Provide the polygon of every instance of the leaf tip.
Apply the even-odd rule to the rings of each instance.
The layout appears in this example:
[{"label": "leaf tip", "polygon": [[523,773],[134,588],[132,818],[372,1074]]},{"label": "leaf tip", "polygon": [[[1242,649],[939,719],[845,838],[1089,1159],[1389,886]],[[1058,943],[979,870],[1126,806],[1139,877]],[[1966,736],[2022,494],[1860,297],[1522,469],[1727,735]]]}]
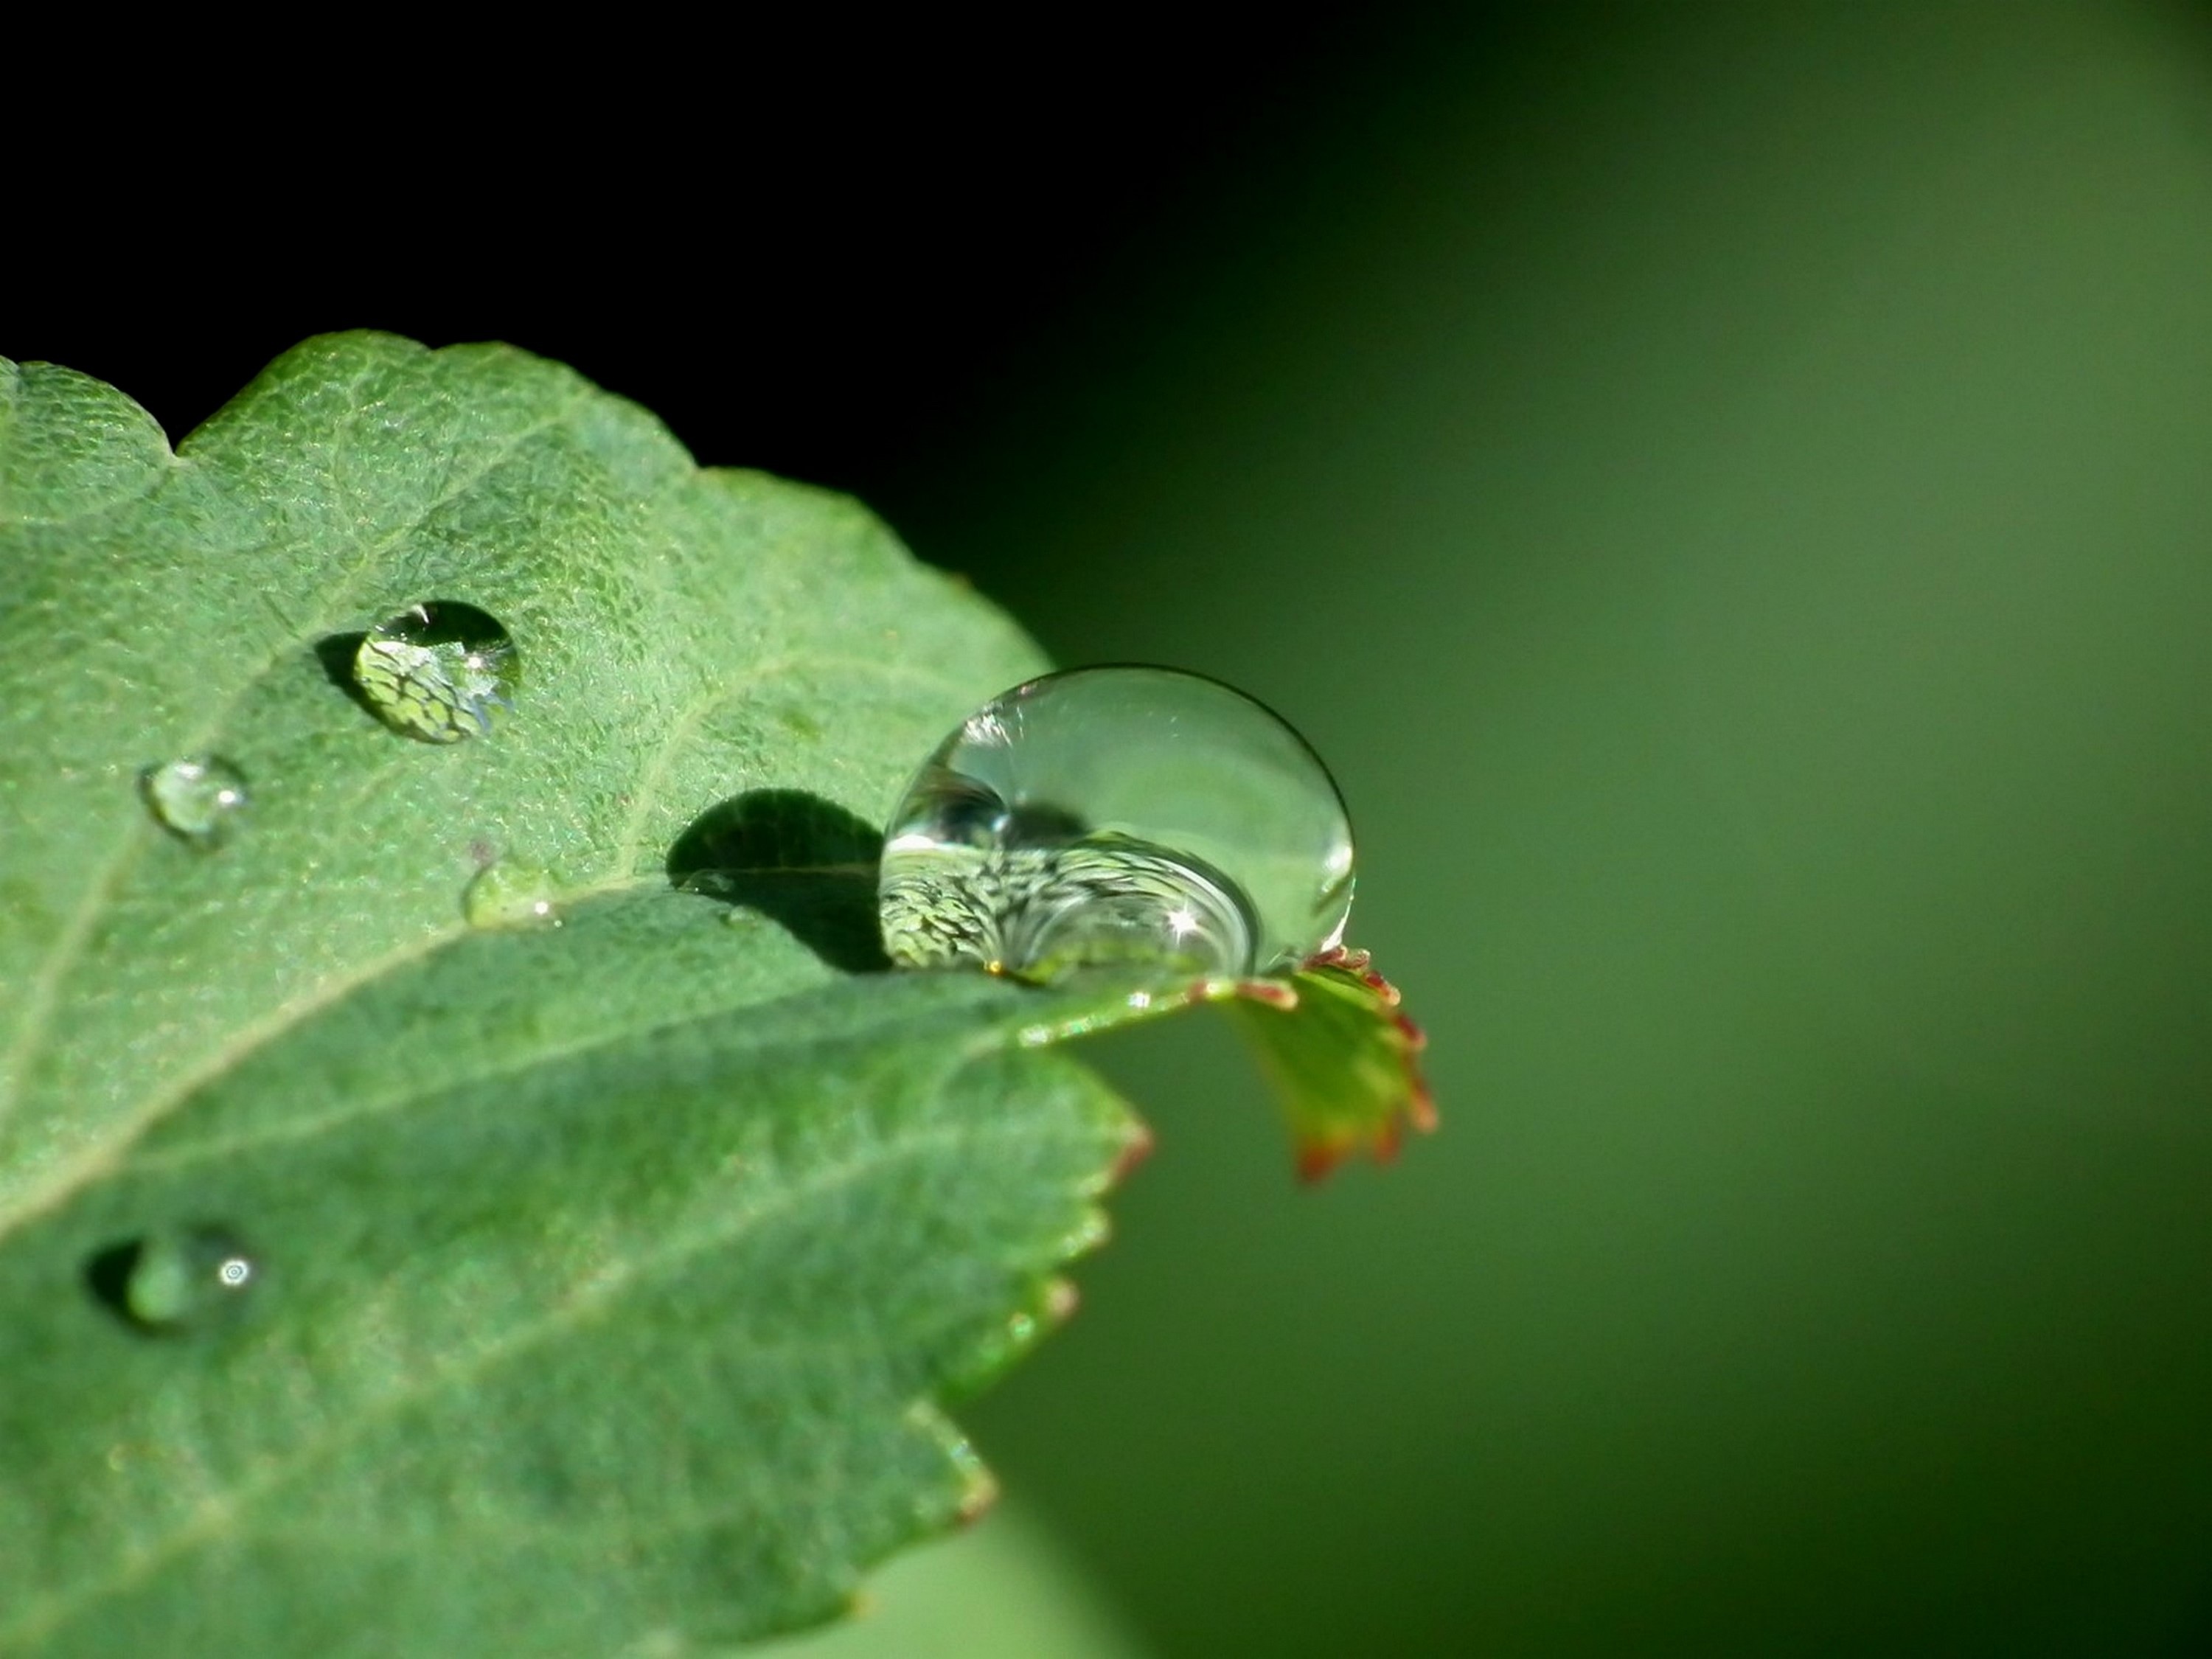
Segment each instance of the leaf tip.
[{"label": "leaf tip", "polygon": [[1332,1141],[1310,1140],[1297,1143],[1295,1147],[1295,1166],[1297,1177],[1302,1182],[1310,1185],[1316,1184],[1329,1176],[1354,1147],[1350,1140]]},{"label": "leaf tip", "polygon": [[1001,1487],[987,1468],[977,1466],[973,1470],[954,1511],[955,1524],[963,1529],[972,1528],[981,1521],[997,1504],[1001,1495]]},{"label": "leaf tip", "polygon": [[1047,1284],[1040,1310],[1041,1317],[1048,1328],[1056,1329],[1066,1325],[1079,1309],[1081,1300],[1079,1289],[1073,1281],[1062,1276],[1054,1275]]},{"label": "leaf tip", "polygon": [[1109,1191],[1118,1188],[1150,1158],[1156,1148],[1157,1138],[1149,1127],[1141,1122],[1133,1122],[1131,1131],[1109,1167],[1104,1185]]},{"label": "leaf tip", "polygon": [[[1225,1006],[1254,1046],[1284,1105],[1291,1127],[1297,1176],[1310,1185],[1326,1177],[1352,1153],[1364,1150],[1381,1164],[1395,1159],[1407,1127],[1428,1133],[1438,1121],[1434,1099],[1417,1060],[1427,1041],[1420,1027],[1401,1010],[1398,988],[1373,969],[1369,952],[1337,947],[1312,957],[1289,980],[1241,982]],[[1288,995],[1262,994],[1268,985]]]}]

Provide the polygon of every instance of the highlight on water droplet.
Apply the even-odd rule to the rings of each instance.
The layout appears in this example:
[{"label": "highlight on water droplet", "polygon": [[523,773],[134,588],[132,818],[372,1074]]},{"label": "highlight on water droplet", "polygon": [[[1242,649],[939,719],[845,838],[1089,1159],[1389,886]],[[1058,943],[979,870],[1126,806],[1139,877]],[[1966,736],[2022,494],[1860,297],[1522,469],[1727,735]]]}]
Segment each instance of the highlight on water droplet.
[{"label": "highlight on water droplet", "polygon": [[132,1326],[152,1334],[190,1334],[218,1328],[237,1316],[252,1298],[264,1274],[259,1260],[231,1229],[213,1224],[161,1228],[95,1255],[87,1273],[94,1293]]},{"label": "highlight on water droplet", "polygon": [[351,669],[356,684],[380,717],[393,729],[426,742],[445,744],[490,734],[492,708],[507,708],[520,674],[519,655],[506,629],[490,613],[462,602],[439,600],[416,604],[368,631],[356,648]]},{"label": "highlight on water droplet", "polygon": [[463,913],[470,925],[482,928],[558,927],[562,923],[555,902],[555,884],[548,872],[532,865],[501,860],[486,865],[471,879],[463,891]]},{"label": "highlight on water droplet", "polygon": [[1201,975],[1251,975],[1292,965],[1340,942],[1353,889],[1353,842],[1347,812],[1326,768],[1295,730],[1255,700],[1205,677],[1155,666],[1105,666],[1047,675],[995,696],[946,737],[914,776],[889,822],[878,890],[885,951],[903,966],[971,964],[1030,979],[1048,979],[1072,968],[1118,961],[1161,962]]},{"label": "highlight on water droplet", "polygon": [[174,760],[146,769],[139,778],[142,794],[151,813],[165,828],[185,841],[205,848],[219,845],[249,801],[246,779],[236,767],[217,757],[204,756]]}]

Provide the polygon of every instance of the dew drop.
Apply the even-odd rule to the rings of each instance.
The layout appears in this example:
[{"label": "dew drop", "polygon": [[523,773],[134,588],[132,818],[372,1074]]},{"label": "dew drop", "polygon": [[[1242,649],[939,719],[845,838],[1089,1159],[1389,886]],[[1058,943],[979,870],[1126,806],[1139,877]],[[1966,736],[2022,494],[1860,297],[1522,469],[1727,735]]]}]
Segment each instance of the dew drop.
[{"label": "dew drop", "polygon": [[[106,1255],[93,1267],[95,1287],[131,1323],[148,1332],[186,1334],[212,1329],[239,1315],[264,1277],[259,1259],[228,1229],[210,1224],[157,1230]],[[103,1273],[113,1278],[112,1296],[100,1282]]]},{"label": "dew drop", "polygon": [[538,866],[501,860],[484,866],[468,883],[462,896],[465,918],[472,926],[481,928],[556,927],[562,924],[554,900],[555,885],[549,873]]},{"label": "dew drop", "polygon": [[141,775],[141,791],[149,810],[161,824],[182,839],[201,847],[213,847],[222,841],[249,800],[245,778],[236,767],[216,757],[200,757],[174,760],[148,769]]},{"label": "dew drop", "polygon": [[475,606],[447,600],[416,604],[363,635],[351,667],[356,683],[375,711],[392,728],[428,743],[447,744],[490,733],[492,708],[507,708],[520,671],[519,658],[507,631],[494,617]]},{"label": "dew drop", "polygon": [[1347,814],[1328,772],[1296,731],[1255,700],[1206,678],[1162,667],[1113,666],[1058,672],[1018,686],[986,703],[942,742],[911,781],[888,825],[878,893],[885,951],[902,966],[971,964],[1040,980],[1078,966],[1118,961],[1167,962],[1200,974],[1255,975],[1301,961],[1340,940],[1353,890],[1353,846]]}]

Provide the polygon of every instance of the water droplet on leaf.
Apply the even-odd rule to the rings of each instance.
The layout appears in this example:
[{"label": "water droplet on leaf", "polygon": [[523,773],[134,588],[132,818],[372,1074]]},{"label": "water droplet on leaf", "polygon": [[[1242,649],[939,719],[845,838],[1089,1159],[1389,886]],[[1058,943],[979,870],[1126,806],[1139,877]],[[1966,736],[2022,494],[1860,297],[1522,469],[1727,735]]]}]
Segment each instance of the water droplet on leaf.
[{"label": "water droplet on leaf", "polygon": [[501,860],[486,866],[467,884],[463,895],[464,914],[470,925],[483,928],[557,927],[561,923],[554,901],[554,884],[549,873],[538,866]]},{"label": "water droplet on leaf", "polygon": [[371,629],[362,639],[352,662],[355,682],[380,716],[395,730],[428,742],[443,744],[490,733],[492,708],[509,707],[509,696],[519,676],[519,659],[508,633],[495,617],[474,606],[450,600],[416,605]]},{"label": "water droplet on leaf", "polygon": [[248,802],[245,777],[234,766],[216,757],[177,759],[149,769],[141,775],[142,793],[151,812],[165,827],[181,838],[205,848],[219,844]]},{"label": "water droplet on leaf", "polygon": [[135,1325],[151,1332],[185,1334],[215,1328],[241,1311],[263,1276],[260,1261],[231,1231],[219,1226],[201,1225],[157,1230],[113,1254],[113,1264],[121,1269],[117,1309]]},{"label": "water droplet on leaf", "polygon": [[884,947],[895,962],[915,967],[968,963],[1039,980],[1075,966],[1116,961],[1170,962],[1204,975],[1252,975],[1298,962],[1339,942],[1352,894],[1353,851],[1349,818],[1328,772],[1296,731],[1258,702],[1212,679],[1165,668],[1118,666],[1069,671],[1024,684],[985,704],[943,741],[912,780],[889,823],[879,889]]}]

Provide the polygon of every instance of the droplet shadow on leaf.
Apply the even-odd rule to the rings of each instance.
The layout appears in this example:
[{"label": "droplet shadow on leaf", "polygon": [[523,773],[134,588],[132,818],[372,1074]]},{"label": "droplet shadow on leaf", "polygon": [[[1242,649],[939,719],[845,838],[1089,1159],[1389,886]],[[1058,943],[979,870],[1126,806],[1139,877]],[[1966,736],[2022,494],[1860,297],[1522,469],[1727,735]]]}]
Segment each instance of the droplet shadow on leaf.
[{"label": "droplet shadow on leaf", "polygon": [[825,799],[805,791],[763,788],[731,797],[701,813],[673,843],[665,866],[674,885],[757,910],[779,923],[830,966],[847,973],[882,972],[891,965],[883,951],[878,923],[878,881],[884,840],[879,829]]},{"label": "droplet shadow on leaf", "polygon": [[165,1336],[206,1333],[228,1326],[248,1304],[252,1289],[261,1277],[256,1258],[229,1229],[214,1224],[160,1228],[144,1236],[103,1247],[87,1259],[83,1279],[89,1293],[125,1326],[143,1335]]},{"label": "droplet shadow on leaf", "polygon": [[131,1312],[129,1298],[130,1279],[143,1251],[143,1241],[132,1240],[106,1247],[88,1258],[83,1275],[88,1291],[117,1317],[135,1328],[143,1329]]},{"label": "droplet shadow on leaf", "polygon": [[327,678],[363,711],[381,720],[377,706],[360,685],[355,676],[354,665],[361,647],[368,636],[363,631],[330,635],[315,641],[313,649]]}]

